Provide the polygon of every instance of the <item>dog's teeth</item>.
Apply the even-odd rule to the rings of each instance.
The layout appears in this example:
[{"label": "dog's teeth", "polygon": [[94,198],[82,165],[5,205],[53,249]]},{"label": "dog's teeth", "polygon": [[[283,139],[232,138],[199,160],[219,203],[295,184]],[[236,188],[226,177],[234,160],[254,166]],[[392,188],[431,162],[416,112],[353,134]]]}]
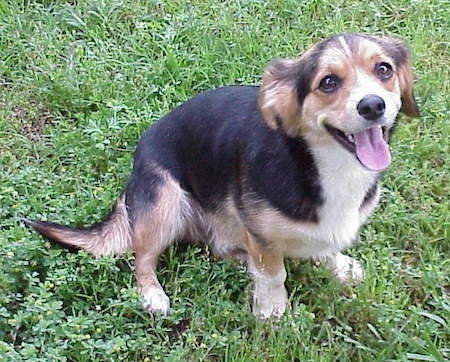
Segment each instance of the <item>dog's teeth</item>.
[{"label": "dog's teeth", "polygon": [[354,138],[353,134],[349,134],[347,137],[350,142],[354,142]]}]

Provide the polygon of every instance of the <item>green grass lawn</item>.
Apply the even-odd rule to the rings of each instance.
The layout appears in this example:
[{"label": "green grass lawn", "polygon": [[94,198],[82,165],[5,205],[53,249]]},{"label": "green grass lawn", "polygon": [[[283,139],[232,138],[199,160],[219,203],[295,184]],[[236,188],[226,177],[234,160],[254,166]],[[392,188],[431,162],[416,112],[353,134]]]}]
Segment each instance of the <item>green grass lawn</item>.
[{"label": "green grass lawn", "polygon": [[[450,359],[450,231],[449,18],[450,4],[445,0],[301,1],[160,1],[152,0],[92,1],[0,0],[0,361],[420,361],[442,361]],[[325,270],[311,262],[287,260],[291,309],[279,322],[255,320],[248,308],[250,285],[244,268],[229,261],[218,261],[206,251],[193,247],[170,248],[160,262],[159,275],[173,304],[171,314],[166,317],[147,315],[141,309],[132,274],[133,255],[95,259],[85,253],[71,254],[50,244],[21,224],[20,216],[74,224],[99,222],[124,186],[129,173],[132,153],[141,132],[166,112],[200,91],[230,84],[257,84],[266,64],[273,58],[295,56],[319,39],[344,31],[384,34],[403,38],[412,50],[420,119],[411,120],[401,117],[392,144],[394,161],[384,178],[382,203],[361,234],[361,242],[348,252],[364,262],[367,280],[356,287],[339,287]]]}]

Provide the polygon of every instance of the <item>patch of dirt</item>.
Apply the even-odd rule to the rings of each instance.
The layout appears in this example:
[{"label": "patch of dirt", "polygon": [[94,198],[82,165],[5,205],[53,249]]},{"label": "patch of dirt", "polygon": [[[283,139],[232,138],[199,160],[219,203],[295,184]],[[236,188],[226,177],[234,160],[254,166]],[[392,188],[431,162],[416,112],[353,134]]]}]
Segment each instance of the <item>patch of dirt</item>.
[{"label": "patch of dirt", "polygon": [[7,109],[10,109],[11,120],[20,127],[20,132],[32,141],[37,142],[41,141],[43,132],[46,126],[54,124],[55,120],[51,113],[49,108],[42,103],[37,101],[31,96],[28,101],[22,101],[13,105],[12,106],[10,101],[6,101],[15,91],[15,85],[13,80],[7,76],[0,74],[0,106]]},{"label": "patch of dirt", "polygon": [[45,127],[54,123],[54,120],[49,109],[45,106],[41,104],[37,104],[32,101],[27,105],[15,105],[12,109],[12,118],[17,121],[20,125],[20,129],[21,133],[31,140],[35,142],[41,141],[43,132]]},{"label": "patch of dirt", "polygon": [[188,316],[184,316],[177,324],[172,327],[172,329],[169,333],[171,338],[173,339],[177,339],[189,328],[191,321],[189,317]]}]

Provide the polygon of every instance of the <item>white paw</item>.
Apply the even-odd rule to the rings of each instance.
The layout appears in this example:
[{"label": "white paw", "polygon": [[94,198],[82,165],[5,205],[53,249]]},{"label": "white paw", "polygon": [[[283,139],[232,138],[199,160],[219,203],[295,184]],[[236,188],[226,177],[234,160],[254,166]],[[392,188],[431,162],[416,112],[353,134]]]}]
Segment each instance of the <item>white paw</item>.
[{"label": "white paw", "polygon": [[271,317],[279,317],[283,315],[288,304],[288,295],[284,283],[287,274],[284,268],[277,275],[271,276],[264,273],[257,269],[250,266],[250,274],[254,282],[252,311],[255,316],[262,319],[267,319]]},{"label": "white paw", "polygon": [[342,254],[338,252],[338,254],[331,256],[327,258],[325,266],[334,274],[337,280],[341,283],[356,283],[364,281],[364,271],[361,265],[357,260]]},{"label": "white paw", "polygon": [[144,300],[143,305],[144,310],[149,313],[159,313],[165,316],[168,312],[170,307],[170,299],[161,288],[157,286],[152,285],[144,288],[140,290],[140,294],[141,294]]},{"label": "white paw", "polygon": [[253,296],[253,314],[257,317],[261,319],[267,319],[273,317],[277,318],[281,317],[284,313],[288,304],[288,297],[287,292],[284,286],[276,288],[272,288],[264,290],[263,288],[257,289],[256,287]]}]

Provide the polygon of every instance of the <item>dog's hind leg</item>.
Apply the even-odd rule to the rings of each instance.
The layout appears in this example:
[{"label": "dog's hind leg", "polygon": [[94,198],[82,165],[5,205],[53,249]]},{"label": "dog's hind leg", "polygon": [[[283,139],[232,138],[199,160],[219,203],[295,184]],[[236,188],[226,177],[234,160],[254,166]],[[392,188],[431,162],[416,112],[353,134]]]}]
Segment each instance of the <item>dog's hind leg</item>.
[{"label": "dog's hind leg", "polygon": [[132,242],[135,253],[135,274],[139,293],[143,299],[143,307],[148,312],[158,312],[164,314],[168,312],[170,305],[169,299],[157,278],[156,269],[159,257],[170,244],[184,237],[187,223],[191,220],[190,199],[177,183],[169,175],[164,175],[156,193],[151,201],[147,205],[141,201],[145,194],[135,189],[136,193],[132,196],[136,201],[129,207],[133,209],[132,232]]},{"label": "dog's hind leg", "polygon": [[157,220],[157,217],[152,218],[152,215],[142,215],[138,221],[134,224],[132,240],[135,253],[135,273],[138,292],[143,297],[143,307],[146,312],[158,312],[165,315],[168,312],[170,305],[169,299],[162,287],[157,278],[156,271],[159,257],[171,243],[170,235],[163,235],[164,224],[167,220]]}]

